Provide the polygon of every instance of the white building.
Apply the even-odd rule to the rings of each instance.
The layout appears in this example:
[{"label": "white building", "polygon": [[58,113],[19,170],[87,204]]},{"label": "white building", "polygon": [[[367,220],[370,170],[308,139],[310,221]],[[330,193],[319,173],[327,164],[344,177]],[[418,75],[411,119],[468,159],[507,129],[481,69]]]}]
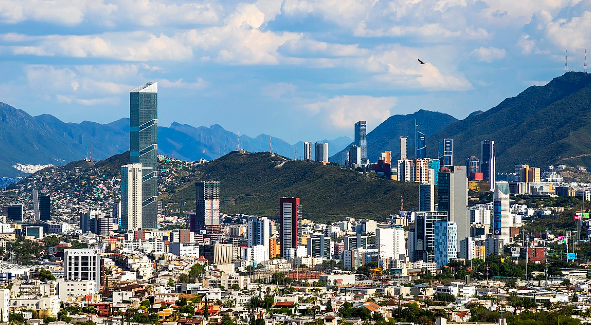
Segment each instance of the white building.
[{"label": "white building", "polygon": [[322,143],[319,142],[315,143],[315,161],[320,162],[328,162],[329,160],[329,150],[328,143],[326,142]]},{"label": "white building", "polygon": [[94,280],[78,281],[69,281],[61,279],[58,282],[58,295],[61,301],[72,301],[78,297],[96,294],[96,283]]},{"label": "white building", "polygon": [[248,218],[247,227],[247,231],[248,247],[262,245],[269,248],[270,228],[270,224],[269,220],[265,217],[258,217],[252,216]]},{"label": "white building", "polygon": [[254,263],[259,264],[268,260],[269,260],[269,251],[265,246],[261,245],[256,246],[243,248],[243,252],[242,255],[244,260],[250,263]]},{"label": "white building", "polygon": [[1,316],[2,316],[0,321],[3,323],[7,323],[9,319],[9,315],[10,295],[10,290],[8,289],[0,289],[0,310]]},{"label": "white building", "polygon": [[170,243],[169,246],[169,252],[176,255],[181,257],[190,256],[195,257],[199,257],[199,245],[194,244],[174,243]]},{"label": "white building", "polygon": [[406,255],[406,250],[404,233],[404,229],[401,227],[396,227],[392,228],[376,228],[376,243],[379,252],[380,260],[389,260],[393,259],[400,260],[404,260]]},{"label": "white building", "polygon": [[94,249],[66,249],[64,252],[64,276],[66,280],[75,281],[80,281],[91,280],[95,282],[95,290],[100,291],[100,277],[101,273],[100,254],[98,250]]},{"label": "white building", "polygon": [[141,229],[143,220],[142,215],[142,181],[143,169],[141,163],[136,163],[132,164],[124,165],[121,168],[121,227],[125,230],[137,230]]}]

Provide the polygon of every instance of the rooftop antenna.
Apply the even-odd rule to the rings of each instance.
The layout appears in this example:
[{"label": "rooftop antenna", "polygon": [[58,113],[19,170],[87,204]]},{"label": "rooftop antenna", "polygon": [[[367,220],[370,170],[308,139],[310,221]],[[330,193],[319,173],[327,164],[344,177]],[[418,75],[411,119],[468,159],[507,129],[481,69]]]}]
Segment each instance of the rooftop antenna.
[{"label": "rooftop antenna", "polygon": [[586,50],[585,48],[584,64],[584,72],[586,75],[587,71],[587,57]]},{"label": "rooftop antenna", "polygon": [[297,152],[298,154],[297,148],[294,148],[294,160],[298,160],[298,159]]},{"label": "rooftop antenna", "polygon": [[272,148],[272,137],[270,134],[269,137],[270,151],[268,151],[272,154],[273,153]]},{"label": "rooftop antenna", "polygon": [[240,131],[238,128],[237,141],[237,150],[240,150]]},{"label": "rooftop antenna", "polygon": [[569,51],[565,50],[565,63],[564,70],[565,68],[565,73],[568,72],[568,52]]}]

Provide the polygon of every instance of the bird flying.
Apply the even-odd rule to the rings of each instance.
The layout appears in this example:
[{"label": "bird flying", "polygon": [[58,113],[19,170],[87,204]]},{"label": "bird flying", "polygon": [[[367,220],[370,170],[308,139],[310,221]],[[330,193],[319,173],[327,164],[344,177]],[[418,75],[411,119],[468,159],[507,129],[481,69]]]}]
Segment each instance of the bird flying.
[{"label": "bird flying", "polygon": [[425,64],[425,62],[424,62],[420,59],[418,59],[418,62],[421,64]]}]

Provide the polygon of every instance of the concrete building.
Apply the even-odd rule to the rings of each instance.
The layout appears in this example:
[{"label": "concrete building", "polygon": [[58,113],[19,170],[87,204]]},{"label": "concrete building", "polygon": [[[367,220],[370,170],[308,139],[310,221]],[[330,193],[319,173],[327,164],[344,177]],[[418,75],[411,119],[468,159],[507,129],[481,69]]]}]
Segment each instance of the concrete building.
[{"label": "concrete building", "polygon": [[376,245],[378,249],[380,260],[384,261],[388,261],[388,264],[392,260],[405,260],[406,254],[406,243],[404,233],[404,228],[400,227],[395,227],[391,228],[376,228]]},{"label": "concrete building", "polygon": [[316,142],[315,145],[315,161],[318,162],[328,163],[329,159],[329,144],[326,142],[322,143],[320,142]]},{"label": "concrete building", "polygon": [[304,147],[303,160],[307,161],[311,161],[312,159],[312,143],[307,141],[305,142],[304,143]]},{"label": "concrete building", "polygon": [[121,168],[121,224],[122,230],[138,230],[143,228],[143,207],[142,203],[143,193],[143,184],[142,182],[144,169],[142,164],[137,163],[133,164],[123,165]]},{"label": "concrete building", "polygon": [[95,249],[66,249],[64,252],[64,279],[70,281],[81,281],[90,280],[95,281],[95,291],[99,291],[100,287],[101,273],[101,260],[99,251]]},{"label": "concrete building", "polygon": [[301,209],[300,198],[280,198],[280,230],[279,234],[282,257],[286,257],[287,250],[291,248],[295,249],[300,241],[301,233],[300,235]]}]

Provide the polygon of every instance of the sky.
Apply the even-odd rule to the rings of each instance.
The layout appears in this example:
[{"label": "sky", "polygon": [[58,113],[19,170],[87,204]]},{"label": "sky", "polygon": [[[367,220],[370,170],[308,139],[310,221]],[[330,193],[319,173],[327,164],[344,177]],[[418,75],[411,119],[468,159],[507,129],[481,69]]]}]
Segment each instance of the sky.
[{"label": "sky", "polygon": [[0,100],[34,115],[51,114],[66,122],[94,121],[105,123],[129,116],[129,91],[148,81],[158,81],[159,125],[168,126],[174,121],[195,126],[218,124],[230,131],[251,136],[270,134],[292,143],[353,136],[353,124],[359,120],[366,120],[370,131],[391,115],[412,113],[420,109],[445,112],[461,120],[475,110],[486,110],[534,85],[542,85],[565,72],[565,55],[568,50],[568,70],[583,71],[584,49],[591,49],[591,0],[407,0],[389,1],[367,0],[273,0],[244,1],[114,0],[0,0]]}]

